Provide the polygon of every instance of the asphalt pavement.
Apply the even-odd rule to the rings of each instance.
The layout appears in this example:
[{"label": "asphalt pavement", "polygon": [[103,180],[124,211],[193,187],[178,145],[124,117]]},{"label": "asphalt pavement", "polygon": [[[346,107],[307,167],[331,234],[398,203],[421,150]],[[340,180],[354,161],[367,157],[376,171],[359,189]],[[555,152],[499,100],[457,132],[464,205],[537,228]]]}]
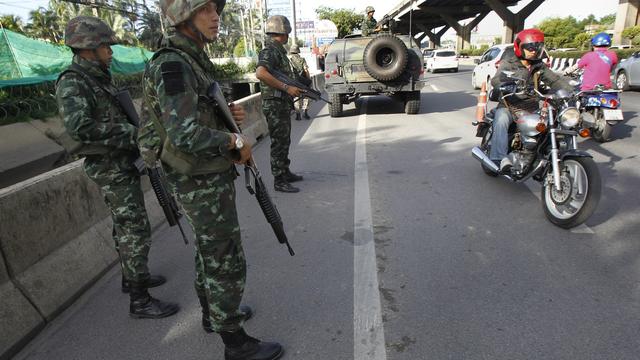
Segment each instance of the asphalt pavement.
[{"label": "asphalt pavement", "polygon": [[[640,92],[627,92],[622,95],[625,121],[613,129],[614,141],[602,144],[586,139],[579,146],[593,154],[603,177],[602,198],[597,210],[585,225],[570,231],[557,228],[544,218],[537,183],[515,184],[486,176],[469,150],[478,143],[472,123],[477,93],[471,86],[471,67],[462,67],[460,72],[427,74],[428,86],[423,90],[420,114],[404,115],[402,105],[382,96],[368,97],[345,107],[345,117],[331,118],[324,103],[313,104],[313,121],[293,121],[291,168],[305,177],[299,194],[272,193],[297,256],[291,257],[277,241],[240,179],[236,182],[241,230],[249,267],[245,301],[255,309],[255,316],[245,325],[249,334],[262,339],[280,341],[285,347],[284,359],[310,360],[393,359],[637,359],[640,352],[640,234],[639,153]],[[150,265],[153,272],[169,277],[166,285],[150,290],[157,298],[179,302],[182,308],[177,315],[161,320],[134,320],[128,317],[128,297],[119,292],[120,271],[115,267],[14,358],[22,360],[51,359],[222,359],[223,344],[215,334],[205,334],[200,327],[200,310],[193,286],[193,247],[183,245],[176,229],[165,227],[154,234]],[[268,164],[269,138],[255,147],[256,159],[270,188],[272,183]]]}]

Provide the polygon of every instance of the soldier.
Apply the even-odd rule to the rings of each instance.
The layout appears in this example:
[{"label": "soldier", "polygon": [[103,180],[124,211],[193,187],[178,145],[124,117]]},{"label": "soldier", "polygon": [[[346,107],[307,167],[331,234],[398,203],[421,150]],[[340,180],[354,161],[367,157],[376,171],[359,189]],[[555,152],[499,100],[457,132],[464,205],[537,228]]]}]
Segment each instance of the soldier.
[{"label": "soldier", "polygon": [[365,10],[366,17],[361,24],[362,36],[368,36],[371,34],[380,30],[380,28],[376,26],[377,22],[374,17],[375,9],[371,6],[367,6]]},{"label": "soldier", "polygon": [[268,124],[271,141],[271,170],[274,177],[274,190],[282,192],[295,193],[300,191],[289,183],[300,181],[304,178],[293,173],[289,170],[290,161],[288,157],[290,145],[291,121],[290,116],[293,105],[293,98],[298,97],[302,94],[302,89],[285,84],[273,77],[268,70],[273,69],[278,70],[293,78],[293,72],[287,56],[287,52],[283,45],[288,42],[291,27],[288,19],[280,14],[267,18],[266,31],[268,37],[265,42],[265,48],[260,51],[256,72],[256,76],[261,82],[261,90],[264,114]]},{"label": "soldier", "polygon": [[[243,135],[230,133],[218,113],[217,104],[206,93],[213,81],[214,67],[204,50],[204,46],[217,40],[221,15],[226,0],[160,0],[163,17],[176,32],[164,40],[162,48],[155,53],[146,70],[143,81],[144,102],[147,106],[149,122],[143,128],[144,147],[162,144],[155,148],[167,176],[167,180],[179,199],[195,234],[196,250],[195,258],[196,272],[195,288],[202,308],[202,323],[206,331],[219,333],[225,345],[225,360],[267,360],[279,358],[283,352],[281,344],[262,342],[247,335],[242,323],[251,316],[251,308],[240,305],[246,281],[246,266],[236,208],[234,181],[236,177],[232,156],[236,163],[246,163],[251,156],[251,140]],[[233,118],[239,123],[245,118],[244,110],[239,106],[232,106]]]},{"label": "soldier", "polygon": [[146,212],[139,174],[133,162],[139,157],[136,138],[137,128],[127,118],[115,96],[117,91],[111,83],[110,65],[113,53],[110,46],[117,43],[115,34],[106,23],[96,17],[80,16],[69,21],[65,30],[65,44],[71,48],[74,55],[71,66],[59,76],[56,85],[56,98],[66,131],[73,145],[65,144],[76,155],[86,156],[83,165],[87,176],[100,187],[106,204],[111,212],[113,223],[113,237],[120,260],[123,278],[122,291],[130,293],[130,316],[137,318],[162,318],[176,313],[179,307],[175,304],[162,302],[150,296],[146,288],[162,285],[166,280],[163,276],[150,276],[147,264],[150,245],[150,227]]},{"label": "soldier", "polygon": [[[297,44],[293,44],[290,49],[290,62],[296,75],[304,77],[310,80],[309,68],[306,61],[303,57],[299,55],[300,51]],[[297,99],[296,120],[301,120],[301,112],[303,112],[303,117],[307,120],[311,119],[308,114],[309,98],[307,97],[303,96]]]}]

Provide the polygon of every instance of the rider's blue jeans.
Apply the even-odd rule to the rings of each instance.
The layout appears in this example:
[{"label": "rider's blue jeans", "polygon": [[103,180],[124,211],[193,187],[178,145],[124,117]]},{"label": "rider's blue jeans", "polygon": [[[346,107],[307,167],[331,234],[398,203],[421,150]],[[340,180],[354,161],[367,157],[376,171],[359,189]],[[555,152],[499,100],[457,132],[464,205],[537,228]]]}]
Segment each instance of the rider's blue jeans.
[{"label": "rider's blue jeans", "polygon": [[494,119],[492,125],[493,132],[491,140],[491,145],[489,157],[494,161],[500,161],[507,156],[508,148],[508,131],[510,126],[513,121],[513,118],[508,109],[504,107],[500,107],[495,110]]}]

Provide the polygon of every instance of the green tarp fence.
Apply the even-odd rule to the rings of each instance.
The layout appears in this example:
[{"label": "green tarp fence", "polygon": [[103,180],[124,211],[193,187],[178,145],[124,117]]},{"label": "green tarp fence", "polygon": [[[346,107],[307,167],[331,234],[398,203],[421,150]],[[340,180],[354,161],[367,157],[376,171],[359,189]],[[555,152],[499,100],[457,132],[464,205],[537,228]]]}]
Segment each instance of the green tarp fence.
[{"label": "green tarp fence", "polygon": [[[2,33],[0,37],[0,88],[12,86],[36,84],[55,80],[60,72],[70,65],[73,54],[68,47],[30,38],[25,36],[5,29],[1,29]],[[140,72],[144,70],[145,63],[152,57],[153,53],[142,48],[114,45],[113,50],[113,61],[111,65],[111,72],[115,74],[127,74]]]}]

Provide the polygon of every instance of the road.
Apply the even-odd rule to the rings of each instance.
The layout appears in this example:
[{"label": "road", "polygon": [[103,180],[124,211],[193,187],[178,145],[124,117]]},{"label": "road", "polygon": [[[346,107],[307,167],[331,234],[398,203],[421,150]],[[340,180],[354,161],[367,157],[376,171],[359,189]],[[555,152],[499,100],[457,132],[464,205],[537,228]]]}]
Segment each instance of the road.
[{"label": "road", "polygon": [[[637,359],[640,352],[640,197],[637,190],[640,180],[639,137],[640,92],[622,94],[626,120],[613,129],[614,141],[602,145],[588,139],[579,145],[594,156],[603,177],[602,199],[594,215],[581,227],[568,231],[554,226],[544,218],[537,184],[512,184],[485,175],[469,150],[479,142],[471,123],[478,93],[470,88],[471,68],[465,67],[458,73],[427,74],[429,84],[423,91],[420,115],[403,115],[401,106],[384,97],[370,97],[346,107],[344,118],[329,118],[327,106],[313,104],[314,121],[293,121],[292,169],[305,177],[299,194],[273,193],[297,256],[293,257],[275,240],[240,178],[236,183],[243,238],[249,266],[245,300],[257,313],[245,326],[252,336],[284,343],[285,359],[321,360],[512,359]],[[155,236],[151,256],[151,271],[168,276],[168,284],[152,290],[154,296],[179,302],[183,309],[175,316],[160,320],[132,320],[127,315],[128,297],[119,293],[119,270],[113,269],[37,337],[16,359],[222,359],[222,344],[218,336],[205,334],[200,327],[200,311],[193,287],[193,248],[182,245],[174,228],[163,228]],[[257,161],[271,187],[268,165],[268,138],[255,147]]]}]

